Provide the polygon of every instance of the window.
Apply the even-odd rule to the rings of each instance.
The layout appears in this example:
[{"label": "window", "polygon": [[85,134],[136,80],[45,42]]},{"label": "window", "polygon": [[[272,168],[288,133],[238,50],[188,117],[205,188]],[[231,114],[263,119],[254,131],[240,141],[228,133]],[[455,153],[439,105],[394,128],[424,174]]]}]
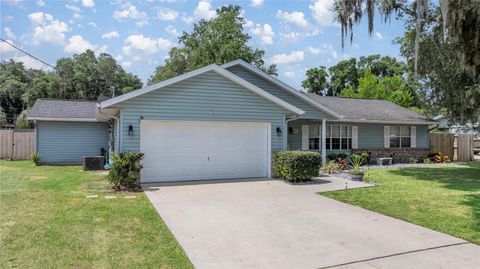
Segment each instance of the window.
[{"label": "window", "polygon": [[407,126],[391,126],[390,129],[390,148],[400,148],[411,147],[411,128]]},{"label": "window", "polygon": [[326,134],[326,150],[344,150],[352,148],[352,130],[351,126],[341,125],[333,125],[327,127]]},{"label": "window", "polygon": [[319,134],[319,125],[310,125],[309,128],[309,149],[312,150],[319,150],[320,143]]}]

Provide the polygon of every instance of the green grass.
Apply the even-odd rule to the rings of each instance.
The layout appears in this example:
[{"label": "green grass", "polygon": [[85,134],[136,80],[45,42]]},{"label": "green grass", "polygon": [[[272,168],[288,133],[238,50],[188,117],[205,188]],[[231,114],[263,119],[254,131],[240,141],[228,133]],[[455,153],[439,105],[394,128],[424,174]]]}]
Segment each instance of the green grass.
[{"label": "green grass", "polygon": [[376,181],[381,185],[377,187],[321,193],[323,195],[346,203],[358,206],[442,232],[467,240],[480,245],[480,162],[475,162],[467,165],[437,168],[419,168],[385,169],[371,170],[366,173],[366,181]]},{"label": "green grass", "polygon": [[[135,193],[121,194],[110,191],[102,173],[94,172],[83,172],[79,166],[42,166],[36,167],[29,161],[0,161],[0,268],[193,268],[185,254],[146,197],[143,193]],[[116,199],[105,199],[105,195],[116,195]],[[135,195],[136,199],[125,199],[124,195]],[[98,198],[90,199],[86,195],[98,195]]]}]

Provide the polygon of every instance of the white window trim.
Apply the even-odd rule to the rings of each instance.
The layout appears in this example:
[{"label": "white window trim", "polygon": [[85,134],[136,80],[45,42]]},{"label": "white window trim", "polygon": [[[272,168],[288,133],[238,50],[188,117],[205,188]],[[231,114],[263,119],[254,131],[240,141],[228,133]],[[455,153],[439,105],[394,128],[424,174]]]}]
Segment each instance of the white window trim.
[{"label": "white window trim", "polygon": [[[341,124],[333,124],[335,125],[331,125],[327,126],[326,135],[326,142],[329,138],[330,140],[330,142],[329,147],[326,147],[326,150],[334,150],[338,151],[345,150],[349,150],[353,149],[353,126],[349,125]],[[340,149],[332,149],[332,143],[331,139],[334,138],[339,138],[340,140]],[[352,139],[352,141],[350,145],[350,148],[342,148],[342,139],[344,138],[348,138]],[[339,126],[340,128],[340,136],[338,137],[332,137],[332,127],[337,127]],[[343,136],[342,129],[345,125],[348,128],[346,129],[350,128],[350,136]],[[347,129],[347,133],[348,135],[348,131]]]},{"label": "white window trim", "polygon": [[[404,148],[413,148],[412,145],[412,127],[410,126],[390,126],[389,141],[389,148],[395,148],[393,149]],[[392,147],[391,144],[390,139],[394,137],[398,137],[400,139],[399,142],[399,147]],[[406,136],[402,136],[401,133],[401,128],[404,128],[403,127],[409,128],[410,132],[410,135]],[[402,138],[410,138],[410,146],[406,147],[407,146],[403,147],[402,144]],[[400,128],[399,131],[400,135],[392,135],[391,128],[392,127],[398,127]],[[415,145],[416,147],[416,142]]]},{"label": "white window trim", "polygon": [[[321,139],[320,124],[314,124],[309,126],[308,142],[308,146],[309,150],[318,150],[318,152],[321,148]],[[318,138],[319,140],[318,144],[318,148],[310,148],[310,139],[312,139],[313,138]],[[312,128],[318,130],[318,135],[316,136],[310,136],[310,128]]]}]

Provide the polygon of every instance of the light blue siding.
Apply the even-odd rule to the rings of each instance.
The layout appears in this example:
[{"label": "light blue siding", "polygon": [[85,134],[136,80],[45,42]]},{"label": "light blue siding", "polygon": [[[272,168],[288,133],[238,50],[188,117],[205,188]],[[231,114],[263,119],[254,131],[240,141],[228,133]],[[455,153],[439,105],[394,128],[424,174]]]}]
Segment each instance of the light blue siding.
[{"label": "light blue siding", "polygon": [[[384,128],[385,124],[370,124],[348,123],[336,123],[327,121],[327,127],[331,125],[347,124],[353,126],[358,126],[358,149],[379,149],[384,148]],[[295,150],[300,150],[302,141],[301,126],[304,125],[321,125],[321,122],[312,121],[296,120],[288,123],[288,126],[299,131],[297,133],[289,134],[287,139],[290,149]],[[416,140],[417,148],[429,148],[429,137],[428,126],[424,125],[416,125]],[[331,152],[339,152],[328,150],[327,155]],[[396,126],[391,124],[390,124],[387,126]],[[402,127],[406,125],[398,125]]]},{"label": "light blue siding", "polygon": [[253,84],[260,88],[281,99],[305,111],[305,114],[300,117],[320,118],[333,119],[331,116],[319,110],[311,105],[300,98],[290,93],[285,90],[280,88],[274,84],[247,70],[240,66],[233,66],[228,69],[229,71]]},{"label": "light blue siding", "polygon": [[[285,131],[278,135],[275,128],[279,127],[284,131],[284,116],[292,113],[264,98],[221,76],[214,72],[209,72],[177,83],[133,98],[118,104],[116,107],[121,108],[120,117],[121,137],[121,151],[139,151],[140,145],[140,121],[142,117],[146,120],[186,120],[215,121],[258,122],[271,122],[272,131],[272,152],[283,150],[283,135]],[[128,135],[128,125],[133,125],[133,135]]]},{"label": "light blue siding", "polygon": [[41,156],[40,161],[45,163],[74,164],[82,163],[84,156],[100,155],[101,147],[108,151],[108,126],[106,123],[88,122],[49,122],[39,121],[37,124],[37,150]]}]

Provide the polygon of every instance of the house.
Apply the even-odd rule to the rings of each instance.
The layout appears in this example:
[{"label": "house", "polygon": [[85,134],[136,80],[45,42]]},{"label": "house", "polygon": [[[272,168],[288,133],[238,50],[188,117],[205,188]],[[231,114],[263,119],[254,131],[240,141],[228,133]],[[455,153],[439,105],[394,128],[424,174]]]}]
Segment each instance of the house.
[{"label": "house", "polygon": [[429,142],[428,127],[433,121],[419,114],[386,101],[326,97],[300,92],[243,61],[238,60],[220,66],[213,64],[190,72],[99,103],[79,101],[51,100],[37,100],[28,118],[36,122],[37,149],[41,156],[41,161],[46,163],[81,162],[83,155],[99,155],[102,148],[118,152],[140,151],[145,153],[141,178],[143,182],[260,177],[271,177],[272,154],[284,150],[307,150],[321,152],[324,163],[328,154],[338,152],[369,152],[374,156],[393,156],[400,161],[429,154]]}]

